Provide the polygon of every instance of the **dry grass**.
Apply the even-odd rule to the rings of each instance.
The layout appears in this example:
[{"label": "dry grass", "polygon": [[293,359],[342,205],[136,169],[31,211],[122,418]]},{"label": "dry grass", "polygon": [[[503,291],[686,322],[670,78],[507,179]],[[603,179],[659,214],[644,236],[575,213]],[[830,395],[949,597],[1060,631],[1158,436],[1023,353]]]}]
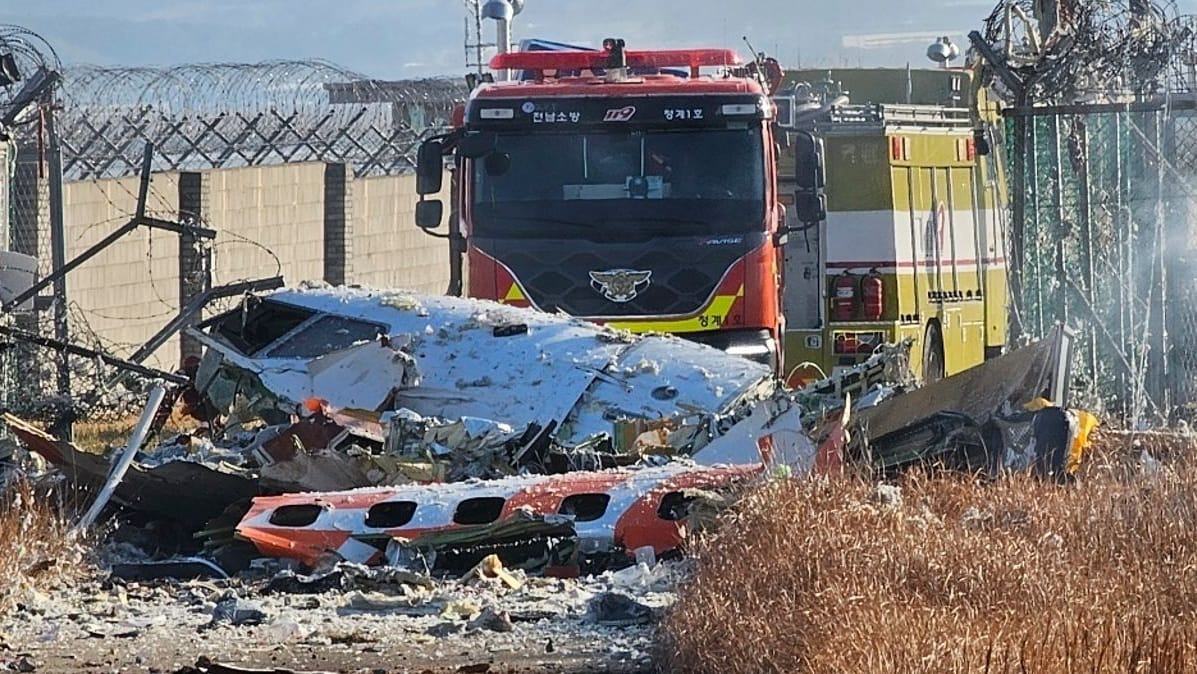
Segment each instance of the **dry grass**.
[{"label": "dry grass", "polygon": [[743,500],[716,533],[697,544],[698,570],[663,627],[663,659],[670,672],[932,673],[1176,673],[1197,671],[1197,460],[1176,458],[1169,468],[1148,476],[1128,461],[1121,440],[1107,438],[1096,443],[1106,456],[1074,486],[1062,487],[1020,477],[985,486],[959,476],[909,476],[902,482],[903,500],[896,508],[878,504],[869,480],[849,478],[833,482],[797,481],[772,485]]},{"label": "dry grass", "polygon": [[[74,426],[74,444],[85,451],[102,454],[115,448],[122,448],[126,445],[136,426],[140,415],[131,415],[113,420],[90,420],[78,422]],[[147,441],[146,448],[153,448],[157,441],[184,431],[194,431],[198,424],[194,420],[184,417],[175,408],[156,438],[152,437]]]},{"label": "dry grass", "polygon": [[74,427],[74,444],[85,451],[102,454],[115,447],[123,447],[136,426],[138,418],[134,416],[113,421],[89,421],[76,423]]},{"label": "dry grass", "polygon": [[29,590],[37,588],[43,589],[76,577],[83,571],[83,546],[70,536],[67,524],[54,499],[22,481],[17,481],[0,495],[0,579],[0,611],[7,611]]}]

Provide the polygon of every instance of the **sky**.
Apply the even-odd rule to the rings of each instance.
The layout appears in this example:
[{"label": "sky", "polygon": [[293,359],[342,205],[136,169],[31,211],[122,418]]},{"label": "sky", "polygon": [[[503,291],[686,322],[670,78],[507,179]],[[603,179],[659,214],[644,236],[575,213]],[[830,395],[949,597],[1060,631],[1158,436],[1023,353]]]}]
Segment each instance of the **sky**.
[{"label": "sky", "polygon": [[[464,43],[467,8],[462,0],[202,0],[8,0],[0,11],[0,23],[15,24],[38,33],[52,44],[64,63],[135,66],[321,58],[374,78],[395,79],[466,73]],[[979,28],[997,0],[529,0],[513,25],[515,37],[536,37],[596,46],[607,36],[624,37],[632,48],[703,46],[730,47],[746,52],[741,37],[747,36],[758,51],[768,51],[788,67],[929,65],[924,51],[936,35],[948,35],[964,47],[967,31]],[[1197,0],[1176,0],[1181,12],[1197,13]],[[484,28],[486,40],[493,38],[493,28]]]}]

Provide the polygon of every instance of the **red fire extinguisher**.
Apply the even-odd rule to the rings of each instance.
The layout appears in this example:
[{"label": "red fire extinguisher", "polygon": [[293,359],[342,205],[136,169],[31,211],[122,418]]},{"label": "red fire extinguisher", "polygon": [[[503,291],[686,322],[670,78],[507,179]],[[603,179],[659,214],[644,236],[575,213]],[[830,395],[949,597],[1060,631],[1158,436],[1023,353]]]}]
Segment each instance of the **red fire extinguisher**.
[{"label": "red fire extinguisher", "polygon": [[883,282],[881,277],[874,268],[862,281],[862,299],[863,313],[865,320],[880,320],[882,316],[884,303]]},{"label": "red fire extinguisher", "polygon": [[833,319],[839,321],[849,321],[855,317],[857,305],[858,281],[857,277],[846,271],[841,276],[837,277],[833,285],[834,290],[833,305]]}]

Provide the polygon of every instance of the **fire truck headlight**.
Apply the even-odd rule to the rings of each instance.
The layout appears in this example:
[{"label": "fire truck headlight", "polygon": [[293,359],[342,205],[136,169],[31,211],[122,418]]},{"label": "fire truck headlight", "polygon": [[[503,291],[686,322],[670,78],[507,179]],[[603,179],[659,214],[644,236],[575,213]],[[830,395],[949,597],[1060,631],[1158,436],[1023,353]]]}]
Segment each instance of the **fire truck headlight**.
[{"label": "fire truck headlight", "polygon": [[776,366],[777,350],[777,344],[771,335],[760,341],[748,341],[732,343],[724,349],[726,353],[742,357],[774,367]]},{"label": "fire truck headlight", "polygon": [[727,354],[750,358],[761,358],[771,353],[769,345],[761,343],[762,344],[737,344],[729,346],[726,350]]}]

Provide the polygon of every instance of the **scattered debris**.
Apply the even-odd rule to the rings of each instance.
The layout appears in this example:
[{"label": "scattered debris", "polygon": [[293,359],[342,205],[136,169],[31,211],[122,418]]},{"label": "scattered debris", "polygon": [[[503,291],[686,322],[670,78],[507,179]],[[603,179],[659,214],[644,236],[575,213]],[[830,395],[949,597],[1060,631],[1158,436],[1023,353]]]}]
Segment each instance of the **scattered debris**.
[{"label": "scattered debris", "polygon": [[873,496],[875,501],[884,507],[894,509],[900,508],[903,503],[901,486],[885,484],[877,484],[874,488],[874,492]]},{"label": "scattered debris", "polygon": [[112,576],[123,580],[134,581],[165,579],[187,580],[191,579],[212,578],[227,579],[229,575],[213,561],[201,557],[182,557],[165,560],[134,563],[115,563],[112,568]]},{"label": "scattered debris", "polygon": [[462,578],[462,583],[467,584],[476,579],[496,579],[510,589],[517,590],[522,586],[523,582],[505,569],[497,554],[490,554],[484,558]]},{"label": "scattered debris", "polygon": [[1060,325],[1049,337],[932,384],[883,401],[856,414],[856,423],[863,431],[857,434],[852,453],[869,459],[887,475],[915,464],[935,463],[945,467],[997,476],[1000,472],[1029,470],[1040,476],[1064,480],[1079,468],[1090,433],[1097,424],[1096,418],[1086,412],[1068,409],[1068,367],[1073,333]]},{"label": "scattered debris", "polygon": [[589,606],[589,618],[598,624],[616,626],[625,626],[650,623],[654,620],[654,613],[651,608],[622,593],[612,592],[606,592],[594,597]]},{"label": "scattered debris", "polygon": [[[649,422],[668,429],[668,454],[697,456],[763,401],[781,393],[765,366],[674,337],[653,335],[624,340],[608,339],[610,330],[574,319],[473,300],[314,287],[251,296],[240,308],[211,320],[195,335],[209,346],[195,385],[224,416],[226,429],[285,425],[299,411],[334,423],[328,438],[292,433],[293,444],[257,457],[266,465],[296,460],[301,454],[358,447],[356,463],[379,479],[342,487],[421,480],[395,463],[421,464],[423,476],[451,480],[503,477],[522,469],[544,472],[635,463],[639,452],[663,449],[627,441],[627,424]],[[787,444],[801,436],[801,426],[792,424]],[[520,326],[497,337],[495,326]]]},{"label": "scattered debris", "polygon": [[[151,521],[174,521],[200,553],[163,551],[167,558],[123,558],[112,565],[113,594],[78,629],[95,639],[142,638],[154,627],[132,611],[129,596],[150,587],[178,587],[198,629],[255,624],[275,644],[372,644],[382,638],[360,625],[383,619],[404,621],[405,638],[415,642],[535,634],[537,650],[567,654],[574,647],[563,631],[538,632],[548,620],[607,635],[653,624],[673,600],[673,592],[692,567],[680,561],[687,536],[716,526],[744,488],[766,480],[838,473],[853,462],[869,461],[887,474],[925,461],[968,470],[1028,470],[1048,478],[1072,473],[1081,462],[1096,418],[1066,405],[1066,331],[928,387],[914,388],[907,367],[911,342],[881,346],[867,361],[797,390],[786,390],[763,365],[671,337],[630,335],[577,320],[471,300],[346,289],[302,288],[247,296],[239,308],[208,320],[192,333],[207,346],[182,408],[203,417],[201,427],[136,452],[112,494],[113,503]],[[18,418],[4,416],[16,436],[78,486],[99,490],[115,461],[60,441]],[[901,488],[880,484],[873,497],[883,508],[901,508]],[[203,659],[189,672],[253,672]],[[322,619],[363,621],[325,629]],[[981,527],[996,516],[978,509],[974,516]]]},{"label": "scattered debris", "polygon": [[484,630],[496,632],[510,632],[514,630],[514,625],[510,616],[506,611],[499,611],[491,607],[485,607],[481,614],[469,623],[468,629],[473,630]]},{"label": "scattered debris", "polygon": [[[204,322],[190,332],[207,347],[182,407],[201,417],[201,427],[137,452],[113,495],[115,503],[207,533],[207,550],[230,542],[228,526],[207,526],[231,505],[262,493],[335,492],[365,487],[502,479],[517,475],[594,471],[688,458],[702,465],[784,463],[800,474],[808,470],[816,450],[804,429],[812,411],[810,394],[801,399],[779,386],[766,366],[695,343],[665,335],[633,336],[571,318],[475,300],[327,287],[310,287],[248,294],[238,308]],[[100,489],[109,474],[110,460],[58,440],[14,416],[3,419],[24,444],[59,468],[72,482],[90,489]]]},{"label": "scattered debris", "polygon": [[265,621],[266,615],[258,603],[233,596],[222,600],[217,603],[209,626],[214,626],[222,624],[229,624],[234,626],[249,625],[258,625]]}]

